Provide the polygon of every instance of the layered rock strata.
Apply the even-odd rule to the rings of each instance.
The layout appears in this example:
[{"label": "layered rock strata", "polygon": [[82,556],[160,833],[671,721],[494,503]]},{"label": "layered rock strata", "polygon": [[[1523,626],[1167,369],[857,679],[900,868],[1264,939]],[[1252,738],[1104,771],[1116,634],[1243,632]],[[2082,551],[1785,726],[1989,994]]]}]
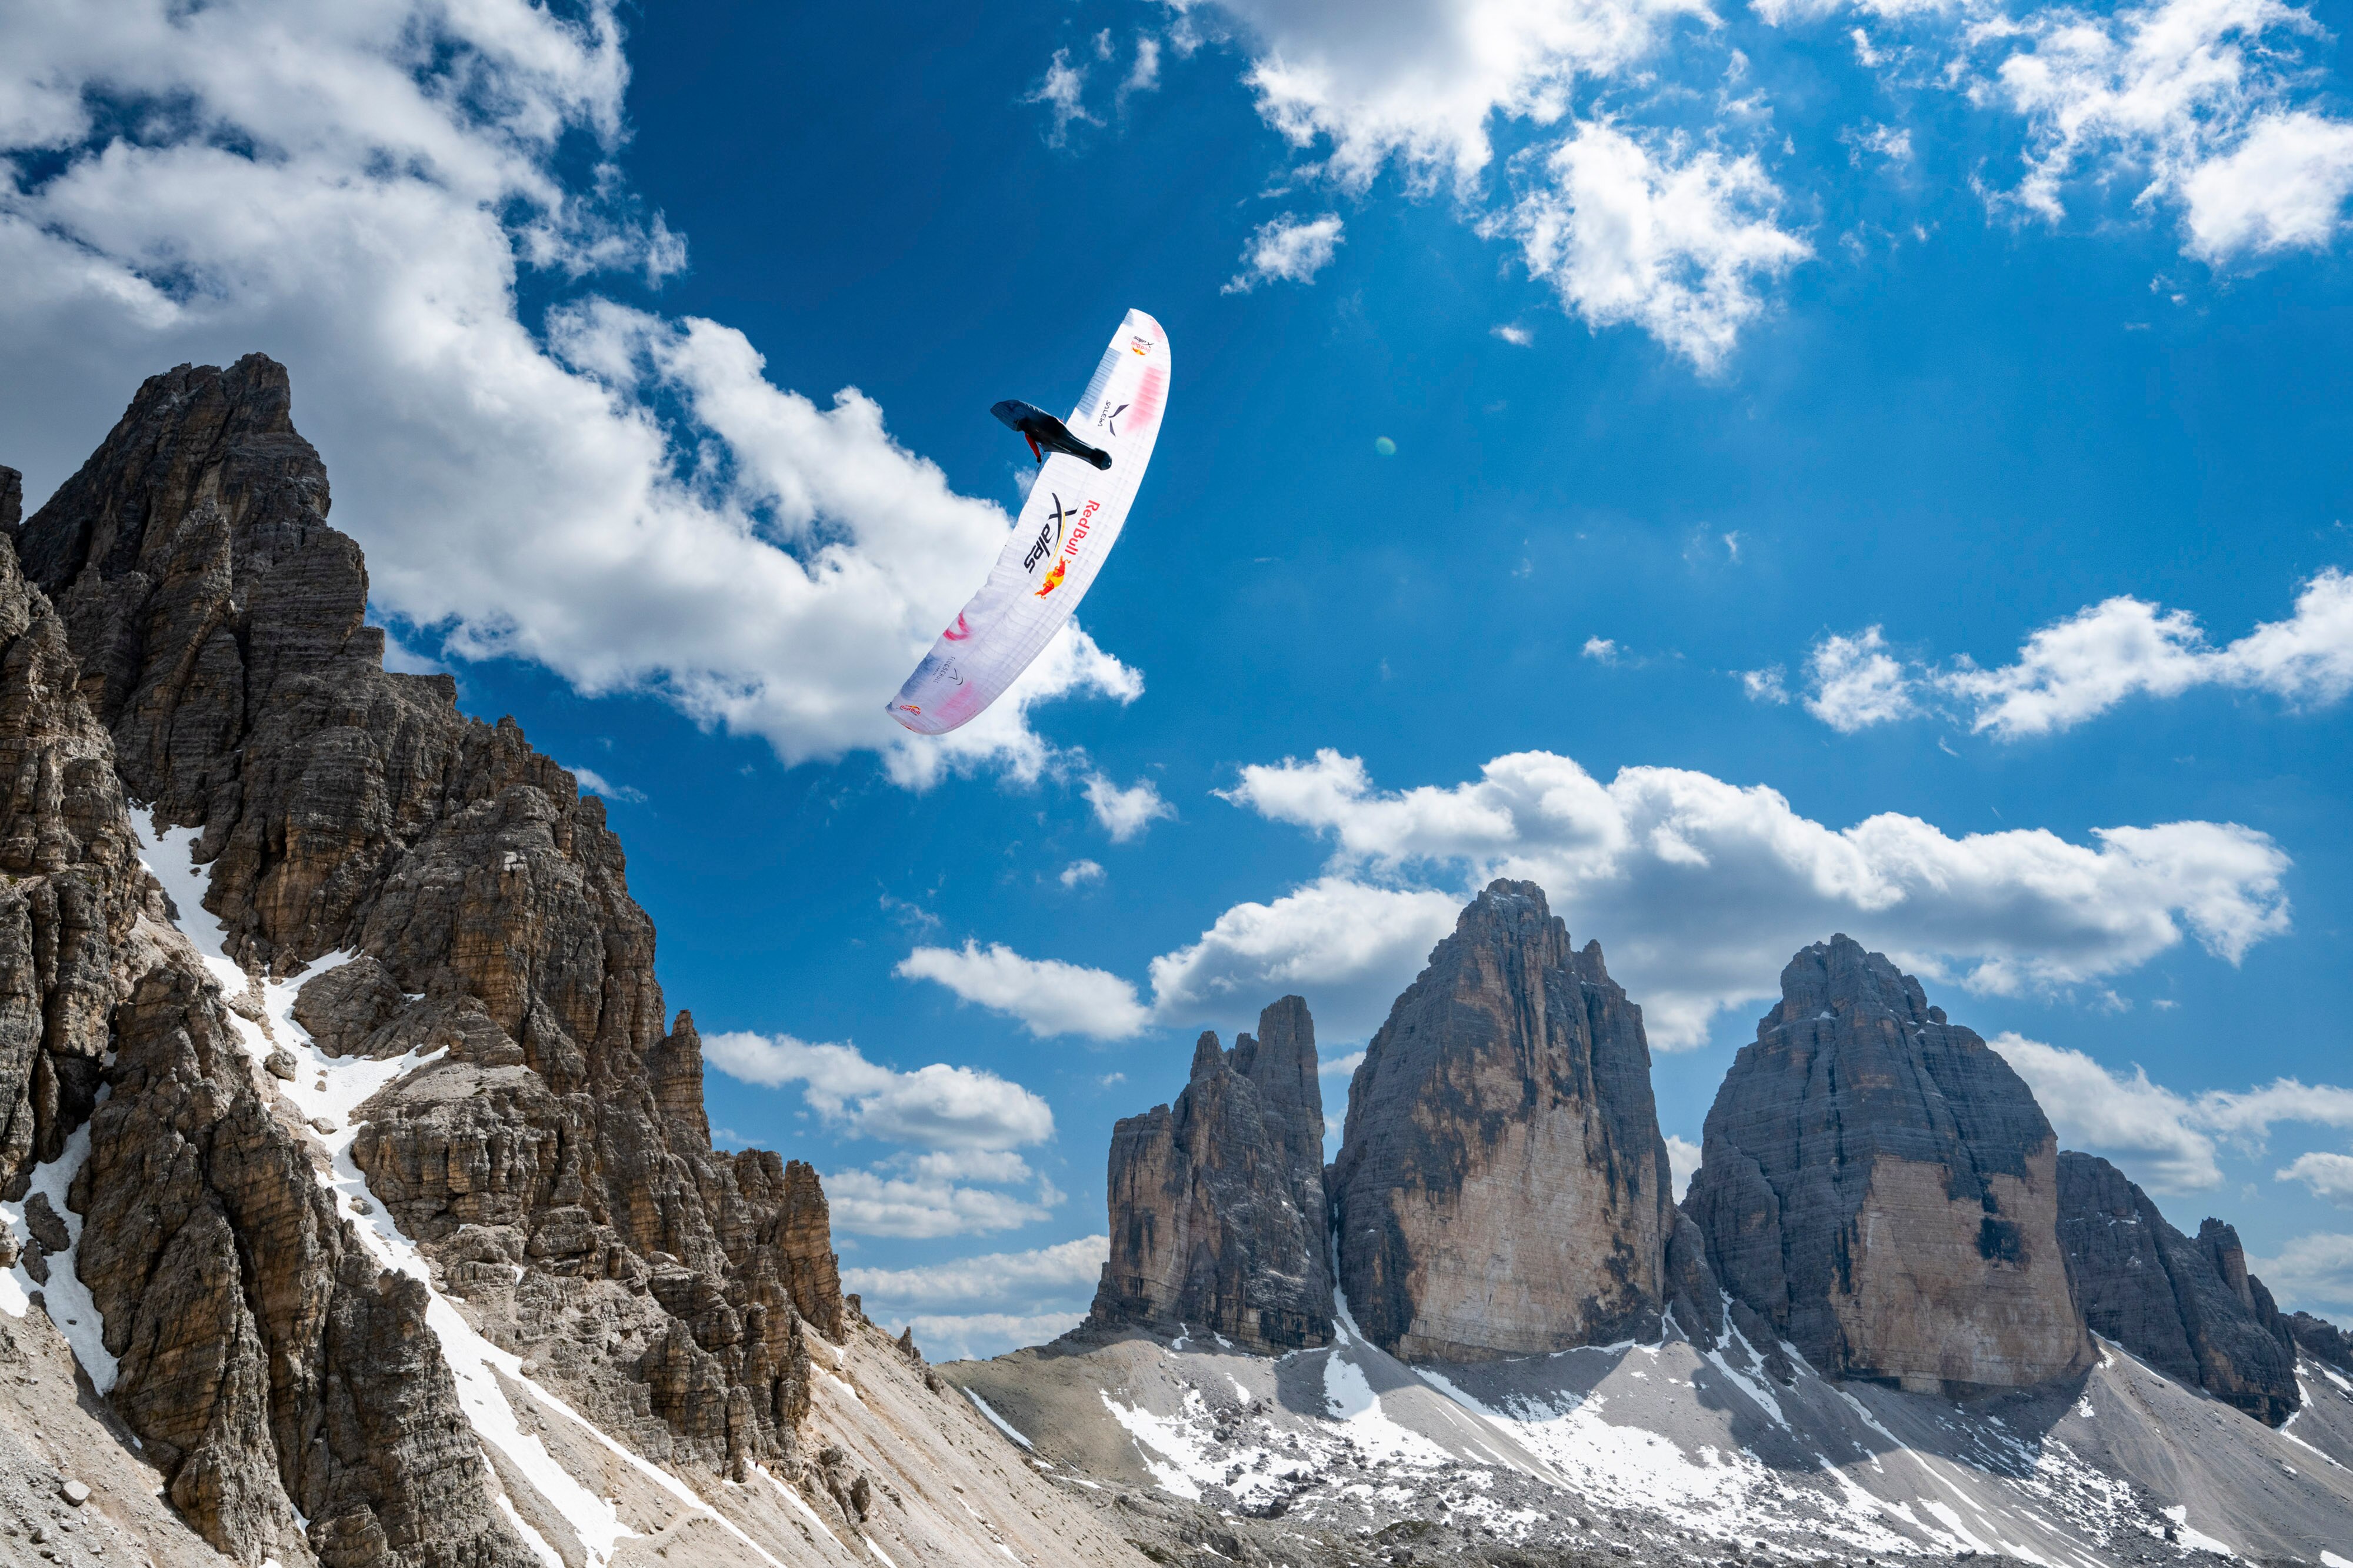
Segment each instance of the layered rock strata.
[{"label": "layered rock strata", "polygon": [[2194,1240],[2168,1223],[2142,1189],[2103,1158],[2069,1151],[2059,1157],[2060,1236],[2074,1295],[2091,1329],[2183,1383],[2195,1384],[2272,1426],[2281,1426],[2299,1405],[2295,1335],[2259,1279],[2249,1273],[2235,1228],[2209,1217]]},{"label": "layered rock strata", "polygon": [[1683,1205],[1705,1237],[1711,1266],[1725,1289],[1824,1372],[1932,1389],[1945,1384],[2023,1386],[2077,1373],[2091,1363],[2094,1349],[2073,1299],[2058,1235],[2059,1187],[2056,1138],[2023,1080],[1977,1036],[1927,1004],[1919,983],[1842,934],[1799,952],[1781,974],[1782,998],[1738,1054],[1706,1118],[1702,1162]]},{"label": "layered rock strata", "polygon": [[[325,470],[293,426],[284,370],[256,355],[225,370],[186,366],[150,380],[90,461],[11,535],[0,598],[0,1179],[13,1193],[89,1119],[79,1271],[104,1314],[115,1405],[165,1468],[174,1499],[213,1544],[242,1562],[309,1551],[333,1564],[531,1562],[483,1490],[483,1461],[422,1314],[426,1288],[371,1264],[316,1179],[317,1145],[238,1046],[225,995],[170,921],[217,921],[227,951],[256,973],[295,974],[331,952],[359,954],[304,984],[294,1016],[329,1055],[439,1054],[361,1106],[352,1156],[401,1228],[491,1334],[601,1426],[654,1459],[741,1473],[754,1459],[793,1476],[811,1377],[805,1327],[838,1339],[845,1327],[824,1198],[813,1171],[766,1153],[714,1152],[701,1106],[701,1046],[686,1014],[666,1029],[649,921],[631,898],[603,806],[505,720],[494,726],[459,715],[450,679],[385,672],[358,546],[328,524]],[[164,826],[194,827],[206,909],[174,910],[139,866],[124,788]]]},{"label": "layered rock strata", "polygon": [[1324,1121],[1313,1022],[1304,1001],[1293,994],[1263,1009],[1256,1036],[1241,1034],[1229,1052],[1211,1032],[1199,1037],[1187,1086],[1171,1104],[1116,1122],[1109,1155],[1107,1183],[1111,1249],[1087,1325],[1097,1332],[1124,1327],[1221,1335],[1253,1352],[1273,1352],[1328,1343],[1332,1337],[1332,1290],[1325,1237],[1326,1202],[1322,1157]]},{"label": "layered rock strata", "polygon": [[1331,1174],[1339,1277],[1356,1321],[1375,1343],[1407,1361],[1459,1362],[1550,1351],[1659,1331],[1660,1313],[1673,1291],[1666,1254],[1676,1226],[1667,1152],[1658,1128],[1641,1010],[1608,975],[1598,942],[1577,950],[1535,884],[1499,879],[1477,896],[1391,1012],[1353,1077],[1342,1149]]}]

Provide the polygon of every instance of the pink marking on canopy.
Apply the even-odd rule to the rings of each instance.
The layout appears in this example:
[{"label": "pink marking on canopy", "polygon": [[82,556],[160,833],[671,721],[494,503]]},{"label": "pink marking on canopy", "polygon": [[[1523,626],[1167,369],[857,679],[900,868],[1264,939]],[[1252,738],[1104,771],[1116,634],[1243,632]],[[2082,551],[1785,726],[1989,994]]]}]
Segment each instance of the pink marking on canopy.
[{"label": "pink marking on canopy", "polygon": [[1135,430],[1157,416],[1165,394],[1167,372],[1160,365],[1155,364],[1147,369],[1141,379],[1127,416],[1129,429]]}]

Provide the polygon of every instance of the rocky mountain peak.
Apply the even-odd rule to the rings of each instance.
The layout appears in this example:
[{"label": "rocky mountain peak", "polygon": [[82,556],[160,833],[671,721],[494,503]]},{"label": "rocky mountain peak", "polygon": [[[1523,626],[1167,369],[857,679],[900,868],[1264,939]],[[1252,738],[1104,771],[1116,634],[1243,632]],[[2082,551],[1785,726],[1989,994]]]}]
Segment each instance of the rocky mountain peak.
[{"label": "rocky mountain peak", "polygon": [[1902,973],[1885,955],[1871,952],[1841,932],[1825,942],[1814,943],[1794,954],[1780,976],[1782,996],[1762,1024],[1767,1027],[1786,1026],[1825,1014],[1891,1019],[1913,1026],[1945,1022],[1941,1009],[1932,1009],[1918,981]]},{"label": "rocky mountain peak", "polygon": [[1473,900],[1371,1042],[1352,1082],[1344,1142],[1332,1173],[1340,1277],[1355,1318],[1373,1342],[1406,1360],[1460,1361],[1555,1350],[1643,1332],[1653,1334],[1667,1295],[1665,1252],[1675,1224],[1666,1151],[1658,1129],[1641,1010],[1608,975],[1598,942],[1578,950],[1535,883],[1497,879]]},{"label": "rocky mountain peak", "polygon": [[1312,1019],[1302,998],[1288,995],[1262,1010],[1258,1035],[1241,1034],[1229,1051],[1208,1031],[1197,1040],[1187,1083],[1175,1101],[1115,1124],[1107,1174],[1111,1251],[1086,1327],[1092,1334],[1132,1328],[1224,1336],[1249,1350],[1274,1352],[1329,1342],[1332,1299],[1324,1232],[1326,1203],[1321,1157],[1323,1113]]},{"label": "rocky mountain peak", "polygon": [[1683,1203],[1706,1239],[1710,1262],[1726,1289],[1825,1371],[1922,1385],[2030,1385],[2087,1365],[2092,1347],[2071,1296],[2057,1233],[2056,1138],[2022,1079],[1973,1032],[1952,1024],[1890,960],[1841,935],[1799,951],[1782,973],[1783,998],[1759,1021],[1757,1041],[1741,1049],[1706,1119],[1702,1163]]},{"label": "rocky mountain peak", "polygon": [[[329,524],[325,469],[294,427],[285,369],[257,354],[227,368],[185,365],[147,381],[103,444],[0,553],[0,754],[17,784],[0,825],[0,1182],[15,1197],[88,1126],[68,1205],[83,1217],[72,1265],[101,1324],[110,1396],[188,1521],[235,1560],[523,1564],[536,1559],[490,1495],[501,1429],[475,1430],[450,1357],[480,1354],[432,1325],[434,1290],[463,1302],[469,1329],[532,1369],[533,1383],[657,1461],[743,1478],[755,1463],[797,1478],[814,1337],[847,1331],[824,1195],[813,1169],[765,1152],[714,1151],[702,1108],[701,1045],[685,1013],[666,1031],[650,921],[632,898],[603,805],[507,720],[491,726],[458,713],[450,679],[385,672],[358,545]],[[311,1108],[357,1059],[375,1091],[332,1117]],[[382,1207],[414,1262],[404,1274],[353,1219]],[[503,1490],[529,1516],[547,1501],[510,1479]],[[151,805],[144,845],[124,796]]]}]

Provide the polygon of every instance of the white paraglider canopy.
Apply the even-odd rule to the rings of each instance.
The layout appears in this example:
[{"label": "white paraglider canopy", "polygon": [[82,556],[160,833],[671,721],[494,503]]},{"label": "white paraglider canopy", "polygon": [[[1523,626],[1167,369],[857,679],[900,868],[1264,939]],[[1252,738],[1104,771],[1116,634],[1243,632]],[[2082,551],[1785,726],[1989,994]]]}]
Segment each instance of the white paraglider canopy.
[{"label": "white paraglider canopy", "polygon": [[1067,423],[1069,433],[1110,457],[1108,468],[1060,450],[1046,457],[1011,536],[985,583],[940,637],[888,706],[892,718],[911,731],[937,734],[955,730],[981,713],[1004,692],[1070,619],[1119,536],[1156,441],[1168,389],[1170,357],[1165,331],[1153,317],[1131,309],[1107,348]]}]

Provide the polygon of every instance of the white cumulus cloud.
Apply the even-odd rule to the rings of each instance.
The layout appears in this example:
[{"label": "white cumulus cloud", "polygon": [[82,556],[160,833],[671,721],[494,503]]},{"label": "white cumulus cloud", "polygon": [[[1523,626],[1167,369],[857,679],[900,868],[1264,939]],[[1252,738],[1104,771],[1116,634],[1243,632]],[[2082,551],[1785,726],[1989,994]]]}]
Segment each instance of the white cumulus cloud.
[{"label": "white cumulus cloud", "polygon": [[2342,1128],[2353,1127],[2353,1089],[2327,1084],[2307,1085],[2295,1079],[2284,1078],[2243,1092],[2211,1091],[2200,1097],[2200,1116],[2203,1124],[2248,1147],[2260,1149],[2276,1122],[2298,1122]]},{"label": "white cumulus cloud", "polygon": [[871,1061],[849,1044],[812,1044],[786,1036],[736,1031],[706,1036],[702,1047],[709,1065],[741,1081],[772,1089],[797,1085],[809,1107],[835,1131],[903,1145],[902,1151],[863,1168],[836,1169],[823,1176],[833,1225],[843,1233],[903,1237],[939,1237],[1012,1229],[1050,1216],[1063,1196],[1016,1151],[1050,1140],[1055,1132],[1051,1110],[1040,1096],[992,1072],[937,1063],[904,1072]]},{"label": "white cumulus cloud", "polygon": [[[1825,635],[1808,657],[1808,710],[1844,732],[1945,708],[1979,731],[2007,741],[2062,731],[2091,721],[2133,698],[2172,699],[2200,686],[2263,692],[2300,709],[2333,706],[2353,691],[2353,575],[2329,567],[2301,586],[2289,619],[2263,623],[2233,642],[2216,647],[2191,613],[2119,595],[2034,631],[2009,664],[1988,668],[1963,658],[1939,668],[1896,658],[1876,626],[1852,636]],[[1751,696],[1780,700],[1778,670],[1746,674]]]},{"label": "white cumulus cloud", "polygon": [[[1388,168],[1416,192],[1448,189],[1482,233],[1516,239],[1528,269],[1589,326],[1637,325],[1705,371],[1722,363],[1740,331],[1766,310],[1765,289],[1811,252],[1805,240],[1779,225],[1780,193],[1754,154],[1571,115],[1577,98],[1618,83],[1646,88],[1678,27],[1711,30],[1718,21],[1707,0],[1416,0],[1372,7],[1331,5],[1320,0],[1166,0],[1189,21],[1222,29],[1249,58],[1245,78],[1267,122],[1302,153],[1321,154],[1296,174],[1360,195]],[[1552,137],[1512,171],[1520,194],[1491,210],[1484,187],[1498,128],[1509,122]],[[1524,326],[1496,328],[1504,342],[1529,342]],[[1245,289],[1262,276],[1254,264],[1228,287]]]},{"label": "white cumulus cloud", "polygon": [[[1852,6],[1911,37],[1914,45],[1877,47],[1860,27],[1850,32],[1858,60],[1905,88],[1929,79],[1965,94],[1979,108],[2010,111],[2024,121],[2023,169],[2012,186],[1988,191],[1991,206],[2060,221],[2072,205],[2121,192],[2139,212],[2177,217],[2185,252],[2219,268],[2295,248],[2325,248],[2342,232],[2353,187],[2353,124],[2317,107],[2327,88],[2305,50],[2329,38],[2310,6],[2280,0],[2155,0],[2103,9],[2063,3],[2001,6],[1986,0],[1854,0]],[[1756,0],[1755,12],[1771,26],[1821,20],[1848,6],[1845,0]],[[1903,158],[1911,150],[1852,137],[1857,158],[1867,149]],[[1930,77],[1919,69],[1928,55],[1942,56]]]},{"label": "white cumulus cloud", "polygon": [[1438,941],[1452,929],[1462,899],[1455,893],[1432,889],[1372,886],[1344,877],[1326,877],[1267,902],[1246,901],[1224,910],[1197,942],[1151,961],[1156,1015],[1172,1024],[1228,1021],[1242,1026],[1271,997],[1294,992],[1307,996],[1324,1037],[1345,1040],[1367,1037]]},{"label": "white cumulus cloud", "polygon": [[[928,1263],[918,1268],[848,1268],[841,1272],[844,1290],[860,1295],[868,1316],[892,1331],[912,1324],[920,1348],[934,1362],[991,1355],[1054,1338],[1076,1325],[1093,1292],[1109,1249],[1107,1236],[1099,1234],[1026,1251],[995,1253]],[[914,1218],[893,1208],[894,1217]]]},{"label": "white cumulus cloud", "polygon": [[827,1121],[865,1136],[934,1150],[1000,1151],[1042,1142],[1053,1136],[1052,1112],[1044,1100],[1025,1088],[985,1070],[937,1063],[906,1073],[870,1061],[853,1045],[810,1044],[787,1036],[728,1031],[704,1038],[705,1059],[733,1078],[766,1088],[799,1084],[810,1107]]},{"label": "white cumulus cloud", "polygon": [[967,1001],[1020,1019],[1034,1035],[1078,1034],[1102,1039],[1125,1038],[1140,1031],[1150,1019],[1132,984],[1108,973],[1054,960],[1031,960],[997,942],[984,949],[969,939],[961,950],[918,946],[894,971],[902,978],[932,980]]},{"label": "white cumulus cloud", "polygon": [[1155,819],[1173,818],[1176,811],[1160,795],[1152,781],[1146,778],[1124,790],[1104,775],[1097,773],[1088,776],[1082,790],[1097,821],[1114,843],[1126,843],[1140,837]]},{"label": "white cumulus cloud", "polygon": [[2309,1152],[2274,1173],[2277,1180],[2305,1182],[2316,1196],[2341,1206],[2353,1207],[2353,1155],[2324,1152]]},{"label": "white cumulus cloud", "polygon": [[1567,308],[1594,327],[1636,323],[1704,371],[1720,365],[1742,329],[1764,311],[1763,288],[1812,254],[1809,243],[1779,224],[1780,192],[1753,153],[1735,157],[1670,136],[1642,142],[1613,124],[1597,121],[1581,124],[1545,160],[1545,179],[1491,228],[1518,238],[1530,274],[1552,286]]},{"label": "white cumulus cloud", "polygon": [[1122,1037],[1155,1024],[1247,1024],[1268,998],[1292,991],[1307,996],[1327,1040],[1362,1039],[1374,1029],[1476,889],[1498,875],[1536,880],[1578,938],[1602,939],[1612,973],[1644,1008],[1651,1042],[1665,1050],[1701,1045],[1716,1012],[1771,998],[1790,952],[1843,930],[1931,980],[1985,994],[2046,992],[2101,982],[2192,938],[2226,963],[2288,928],[2284,854],[2267,836],[2234,824],[2194,821],[2094,830],[2087,843],[2030,828],[1955,837],[1918,818],[1890,812],[1840,829],[1800,816],[1778,792],[1678,768],[1627,767],[1604,784],[1570,759],[1541,751],[1498,757],[1465,784],[1382,791],[1358,760],[1324,750],[1310,761],[1247,767],[1229,801],[1330,839],[1335,850],[1322,876],[1267,901],[1247,900],[1220,913],[1198,940],[1150,961],[1151,1006],[1119,975],[992,950],[919,949],[900,972],[943,980],[967,998],[1023,1018],[1033,1030]]},{"label": "white cumulus cloud", "polygon": [[2088,173],[2114,179],[2143,206],[2187,201],[2188,249],[2209,258],[2327,241],[2353,174],[2353,126],[2284,108],[2298,84],[2297,40],[2321,32],[2309,10],[2277,0],[2158,0],[2102,15],[2062,5],[2030,13],[2011,35],[2026,45],[2005,55],[1977,95],[2025,116],[2029,133],[2026,174],[2009,196],[2025,209],[2056,220],[2067,182]]},{"label": "white cumulus cloud", "polygon": [[2192,253],[2210,260],[2301,247],[2326,248],[2344,226],[2347,199],[2353,192],[2353,123],[2300,110],[2262,116],[2235,150],[2198,165],[2181,182]]},{"label": "white cumulus cloud", "polygon": [[823,1177],[832,1226],[841,1233],[918,1239],[932,1239],[1013,1229],[1050,1217],[1061,1195],[1047,1185],[1036,1198],[987,1187],[960,1184],[947,1178],[921,1174],[895,1175],[887,1166],[829,1172]]},{"label": "white cumulus cloud", "polygon": [[1874,626],[1853,637],[1826,636],[1818,643],[1809,657],[1810,692],[1804,704],[1808,710],[1837,730],[1850,733],[1865,727],[1896,719],[1915,710],[1904,666],[1887,651],[1881,628]]},{"label": "white cumulus cloud", "polygon": [[[520,0],[329,5],[253,0],[195,6],[132,0],[95,26],[81,6],[40,0],[12,10],[0,71],[0,328],[11,347],[0,403],[36,499],[74,468],[146,375],[180,361],[223,363],[259,345],[290,366],[298,422],[331,464],[341,523],[367,548],[375,604],[468,658],[509,654],[540,662],[587,693],[647,690],[706,721],[765,738],[788,761],[875,751],[910,784],[949,766],[995,763],[1034,775],[1049,754],[1026,716],[1045,697],[1090,689],[1133,695],[1136,680],[1079,632],[1066,637],[966,743],[913,748],[880,707],[991,562],[1010,523],[998,506],[955,494],[937,468],[893,440],[879,406],[853,388],[818,402],[778,384],[744,335],[716,321],[662,319],[613,300],[684,266],[685,243],[638,204],[617,169],[628,68],[616,7],[592,0],[572,16]],[[518,295],[526,286],[558,301],[545,333],[522,321]]]},{"label": "white cumulus cloud", "polygon": [[1247,293],[1264,283],[1274,281],[1311,282],[1333,259],[1343,239],[1344,221],[1334,212],[1307,220],[1284,214],[1259,226],[1242,250],[1243,269],[1224,286],[1222,293]]},{"label": "white cumulus cloud", "polygon": [[2214,1187],[2222,1181],[2213,1137],[2191,1125],[2196,1107],[2186,1098],[2152,1081],[2137,1065],[2130,1077],[2114,1074],[2085,1054],[2003,1032],[1987,1042],[2024,1079],[2058,1134],[2061,1147],[2101,1154],[2144,1185],[2159,1191],[2180,1193]]},{"label": "white cumulus cloud", "polygon": [[1042,1301],[1091,1297],[1110,1251],[1107,1235],[1093,1235],[1029,1251],[997,1253],[930,1263],[920,1268],[896,1269],[853,1268],[842,1270],[842,1286],[865,1297],[871,1315],[880,1303],[892,1310],[955,1309],[974,1310],[985,1307],[1032,1308]]},{"label": "white cumulus cloud", "polygon": [[892,1318],[887,1324],[892,1330],[911,1325],[924,1356],[934,1363],[994,1357],[1016,1349],[1046,1343],[1074,1328],[1083,1320],[1084,1311],[1074,1310],[1060,1312],[1034,1313],[917,1314],[904,1321]]},{"label": "white cumulus cloud", "polygon": [[2261,1277],[2285,1310],[2305,1310],[2340,1319],[2353,1311],[2353,1235],[2319,1234],[2304,1236],[2288,1243],[2276,1257],[2249,1259],[2250,1267]]},{"label": "white cumulus cloud", "polygon": [[1247,76],[1265,120],[1298,148],[1325,143],[1330,177],[1348,188],[1362,190],[1393,159],[1415,183],[1469,183],[1493,157],[1490,124],[1499,115],[1547,125],[1562,118],[1576,83],[1620,72],[1657,47],[1676,18],[1709,19],[1705,0],[1420,0],[1375,6],[1332,5],[1318,0],[1219,0],[1214,9],[1236,24],[1250,59]]},{"label": "white cumulus cloud", "polygon": [[1703,1149],[1700,1144],[1675,1135],[1667,1135],[1664,1141],[1669,1153],[1673,1196],[1680,1203],[1687,1190],[1691,1178],[1702,1163]]},{"label": "white cumulus cloud", "polygon": [[[2084,1053],[2004,1032],[1989,1042],[2027,1081],[2065,1146],[2101,1154],[2147,1187],[2165,1192],[2186,1192],[2212,1188],[2224,1179],[2217,1158],[2223,1142],[2259,1153],[2276,1125],[2289,1123],[2341,1128],[2353,1127],[2353,1089],[2284,1079],[2242,1091],[2208,1090],[2190,1097],[2152,1081],[2137,1064],[2129,1074],[2109,1068]],[[2309,1152],[2275,1173],[2276,1179],[2304,1181],[2320,1196],[2353,1205],[2353,1156]]]},{"label": "white cumulus cloud", "polygon": [[[1330,837],[1336,854],[1319,889],[1318,931],[1344,921],[1330,908],[1356,898],[1373,907],[1402,897],[1460,898],[1494,875],[1537,880],[1576,931],[1603,939],[1613,972],[1645,1007],[1653,1041],[1670,1048],[1698,1043],[1715,1010],[1767,996],[1789,952],[1840,929],[1932,978],[1997,994],[2079,984],[2133,968],[2189,934],[2227,962],[2288,926],[2281,879],[2290,861],[2266,836],[2234,825],[2197,822],[2100,829],[2086,845],[2035,829],[1953,837],[1918,818],[1886,813],[1841,829],[1801,817],[1778,792],[1681,769],[1629,766],[1605,785],[1569,759],[1539,751],[1496,758],[1471,783],[1382,792],[1357,760],[1324,751],[1311,761],[1249,767],[1231,798],[1262,814]],[[1412,891],[1413,876],[1468,869],[1447,893]],[[1267,951],[1285,951],[1279,935],[1261,931]],[[1388,974],[1393,993],[1413,971]]]},{"label": "white cumulus cloud", "polygon": [[2200,684],[2260,690],[2300,705],[2331,705],[2353,690],[2353,576],[2331,568],[2319,574],[2301,589],[2291,619],[2261,625],[2245,637],[2218,649],[2210,646],[2193,616],[2128,597],[2112,598],[2032,635],[2011,665],[1991,669],[1958,668],[1935,677],[1936,685],[1970,705],[1973,728],[2010,739],[2071,728],[2137,695],[2172,698]]}]

